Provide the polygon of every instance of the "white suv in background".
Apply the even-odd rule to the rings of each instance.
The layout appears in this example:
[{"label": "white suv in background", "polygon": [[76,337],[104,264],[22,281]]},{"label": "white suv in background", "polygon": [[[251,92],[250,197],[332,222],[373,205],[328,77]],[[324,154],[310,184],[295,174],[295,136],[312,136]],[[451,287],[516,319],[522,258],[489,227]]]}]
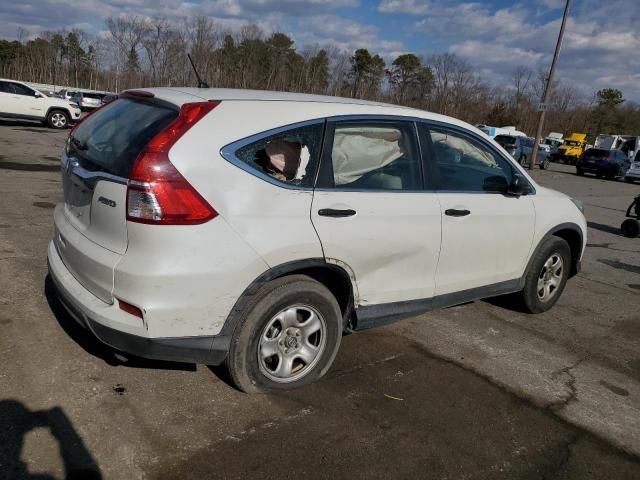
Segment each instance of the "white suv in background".
[{"label": "white suv in background", "polygon": [[345,331],[369,328],[432,310],[485,297],[516,293],[530,312],[544,312],[558,300],[568,278],[578,272],[586,238],[586,220],[577,201],[536,184],[507,152],[474,127],[454,119],[414,109],[332,97],[240,90],[163,88],[128,92],[88,116],[72,131],[62,156],[64,200],[54,211],[55,233],[48,252],[49,270],[61,300],[71,315],[103,342],[122,351],[149,358],[226,365],[236,386],[247,392],[287,389],[314,381],[329,369]]},{"label": "white suv in background", "polygon": [[50,127],[58,129],[65,128],[79,119],[81,115],[81,110],[77,105],[66,100],[55,97],[50,97],[23,83],[12,80],[0,79],[0,117],[41,121]]}]

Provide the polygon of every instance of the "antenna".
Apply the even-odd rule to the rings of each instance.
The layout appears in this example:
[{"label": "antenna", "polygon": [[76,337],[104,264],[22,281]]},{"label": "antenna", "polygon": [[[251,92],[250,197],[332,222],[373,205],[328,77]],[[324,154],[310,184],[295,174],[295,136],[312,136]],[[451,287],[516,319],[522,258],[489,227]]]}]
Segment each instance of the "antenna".
[{"label": "antenna", "polygon": [[201,79],[196,68],[192,59],[191,55],[188,53],[187,55],[192,67],[198,82],[197,88],[210,88],[208,84]]}]

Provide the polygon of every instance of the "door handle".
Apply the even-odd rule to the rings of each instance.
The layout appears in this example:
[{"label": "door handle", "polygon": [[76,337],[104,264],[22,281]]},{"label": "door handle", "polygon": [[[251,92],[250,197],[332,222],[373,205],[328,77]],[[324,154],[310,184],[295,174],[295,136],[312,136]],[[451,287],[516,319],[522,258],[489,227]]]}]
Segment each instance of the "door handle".
[{"label": "door handle", "polygon": [[469,215],[471,213],[469,210],[463,209],[448,209],[446,210],[445,211],[445,215],[455,217],[460,217]]},{"label": "door handle", "polygon": [[326,209],[320,209],[317,214],[321,216],[333,217],[337,217],[339,218],[352,216],[356,214],[356,211],[351,209],[333,209],[330,208]]}]

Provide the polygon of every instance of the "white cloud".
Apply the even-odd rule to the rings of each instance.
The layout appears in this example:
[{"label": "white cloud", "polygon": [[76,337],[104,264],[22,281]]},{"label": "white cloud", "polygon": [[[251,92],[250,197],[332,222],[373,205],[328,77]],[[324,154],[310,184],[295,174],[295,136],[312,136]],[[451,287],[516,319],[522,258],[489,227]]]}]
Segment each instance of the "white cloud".
[{"label": "white cloud", "polygon": [[382,13],[404,13],[414,15],[422,15],[427,14],[431,10],[432,2],[428,0],[383,0],[378,6],[378,11]]}]

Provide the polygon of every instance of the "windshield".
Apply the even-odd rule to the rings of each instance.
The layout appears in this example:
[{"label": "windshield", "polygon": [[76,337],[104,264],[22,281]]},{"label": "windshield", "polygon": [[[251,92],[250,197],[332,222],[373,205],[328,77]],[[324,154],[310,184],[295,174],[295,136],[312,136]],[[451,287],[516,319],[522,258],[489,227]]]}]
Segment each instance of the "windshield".
[{"label": "windshield", "polygon": [[504,147],[509,146],[514,146],[516,142],[516,138],[512,136],[502,135],[497,135],[494,139],[497,143]]},{"label": "windshield", "polygon": [[128,177],[134,162],[140,152],[153,137],[167,126],[178,114],[177,110],[153,102],[124,98],[113,101],[84,120],[73,132],[67,145],[67,154],[76,157],[84,168],[95,171],[103,171],[122,177]]},{"label": "windshield", "polygon": [[568,140],[570,141],[566,141],[565,144],[571,146],[580,146],[580,142],[576,141]]},{"label": "windshield", "polygon": [[97,99],[101,99],[102,97],[102,95],[93,93],[83,93],[83,96],[86,98]]}]

